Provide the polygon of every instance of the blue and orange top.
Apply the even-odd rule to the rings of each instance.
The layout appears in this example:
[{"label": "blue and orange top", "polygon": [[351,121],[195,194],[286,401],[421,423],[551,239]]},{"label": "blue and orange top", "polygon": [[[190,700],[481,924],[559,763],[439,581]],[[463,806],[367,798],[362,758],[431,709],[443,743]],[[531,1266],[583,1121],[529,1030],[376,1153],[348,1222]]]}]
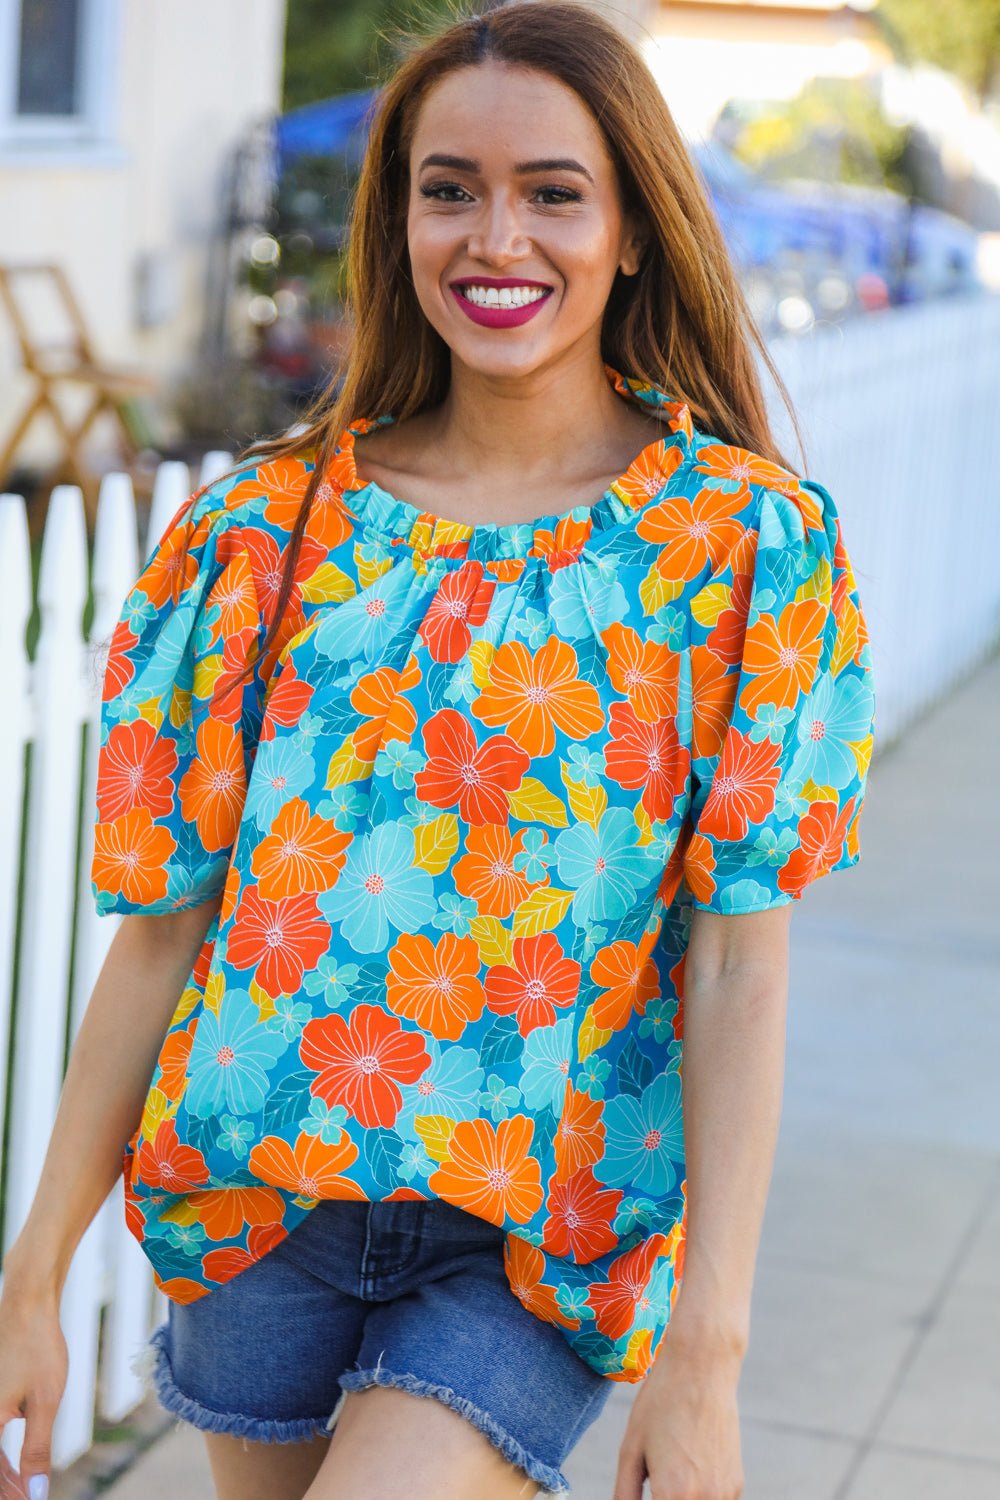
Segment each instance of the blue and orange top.
[{"label": "blue and orange top", "polygon": [[[263,652],[289,536],[316,455],[250,463],[196,493],[175,515],[126,600],[111,645],[104,688],[92,889],[100,912],[175,912],[221,894],[221,902],[163,1040],[138,1129],[123,1151],[127,1219],[168,1299],[200,1299],[267,1253],[323,1199],[442,1199],[503,1228],[508,1282],[527,1309],[559,1327],[582,1359],[612,1380],[641,1380],[662,1339],[682,1276],[687,1193],[682,1115],[684,963],[693,910],[747,914],[798,900],[809,881],[858,861],[858,825],[872,745],[873,697],[867,630],[834,503],[826,488],[695,428],[687,405],[606,366],[614,391],[659,412],[665,429],[595,503],[525,524],[462,524],[416,508],[355,473],[353,439],[390,415],[347,427],[314,499],[279,635]],[[230,673],[252,662],[253,674],[229,690]]]}]

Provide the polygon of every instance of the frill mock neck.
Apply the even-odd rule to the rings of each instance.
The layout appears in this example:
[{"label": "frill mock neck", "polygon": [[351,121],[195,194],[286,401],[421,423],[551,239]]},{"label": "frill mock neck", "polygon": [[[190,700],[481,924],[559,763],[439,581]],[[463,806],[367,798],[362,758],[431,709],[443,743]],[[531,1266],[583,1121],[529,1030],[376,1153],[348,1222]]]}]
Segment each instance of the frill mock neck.
[{"label": "frill mock neck", "polygon": [[586,544],[598,541],[601,534],[634,522],[643,509],[655,502],[688,453],[694,434],[688,404],[673,400],[662,387],[627,376],[607,365],[603,366],[613,390],[623,398],[662,412],[667,431],[640,451],[629,466],[596,501],[527,522],[470,524],[446,518],[397,498],[373,480],[361,482],[355,466],[354,438],[396,419],[391,414],[355,421],[342,432],[324,479],[337,487],[346,508],[367,531],[383,537],[390,545],[407,546],[425,557],[494,562],[560,555],[560,561],[573,562]]}]

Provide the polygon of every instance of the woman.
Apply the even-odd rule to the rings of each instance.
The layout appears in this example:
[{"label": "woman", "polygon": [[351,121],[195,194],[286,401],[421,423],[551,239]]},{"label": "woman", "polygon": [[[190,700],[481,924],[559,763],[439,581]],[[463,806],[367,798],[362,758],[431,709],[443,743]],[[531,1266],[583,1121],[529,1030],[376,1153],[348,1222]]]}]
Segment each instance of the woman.
[{"label": "woman", "polygon": [[108,659],[93,877],[99,908],[124,913],[77,1039],[39,1192],[6,1264],[0,1323],[3,1412],[28,1415],[22,1468],[39,1494],[66,1363],[56,1304],[73,1250],[124,1160],[127,1216],[170,1302],[148,1352],[161,1401],[205,1433],[220,1500],[397,1496],[493,1499],[566,1489],[560,1465],[618,1381],[640,1383],[620,1454],[614,1500],[638,1500],[647,1474],[656,1500],[734,1500],[743,1488],[736,1394],[780,1104],[789,912],[811,878],[854,864],[871,739],[872,699],[864,621],[831,495],[786,465],[770,436],[752,354],[760,346],[704,194],[650,73],[609,24],[572,4],[517,4],[454,24],[409,54],[380,95],[357,195],[349,252],[356,339],[344,374],[295,435],[260,444],[177,514],[125,604]]}]

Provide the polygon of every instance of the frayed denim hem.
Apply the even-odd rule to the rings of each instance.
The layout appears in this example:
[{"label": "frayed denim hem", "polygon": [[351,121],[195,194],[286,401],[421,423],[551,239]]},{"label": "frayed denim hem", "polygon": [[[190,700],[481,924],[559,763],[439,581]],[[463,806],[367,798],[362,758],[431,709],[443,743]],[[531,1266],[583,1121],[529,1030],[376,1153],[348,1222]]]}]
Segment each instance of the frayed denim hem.
[{"label": "frayed denim hem", "polygon": [[[410,1374],[397,1375],[382,1368],[380,1364],[371,1369],[350,1371],[340,1376],[340,1385],[345,1393],[377,1386],[400,1389],[416,1396],[435,1398],[470,1421],[508,1461],[521,1469],[552,1498],[570,1494],[570,1484],[560,1470],[551,1467],[534,1458],[486,1413],[448,1387],[421,1380]],[[334,1414],[334,1419],[339,1412],[339,1405]]]},{"label": "frayed denim hem", "polygon": [[330,1436],[330,1418],[326,1416],[299,1419],[277,1420],[236,1413],[219,1413],[208,1408],[180,1391],[175,1384],[165,1341],[169,1326],[165,1324],[156,1329],[147,1344],[133,1360],[132,1367],[147,1384],[151,1382],[160,1404],[172,1415],[202,1431],[242,1437],[265,1443],[286,1443],[308,1440],[317,1435]]}]

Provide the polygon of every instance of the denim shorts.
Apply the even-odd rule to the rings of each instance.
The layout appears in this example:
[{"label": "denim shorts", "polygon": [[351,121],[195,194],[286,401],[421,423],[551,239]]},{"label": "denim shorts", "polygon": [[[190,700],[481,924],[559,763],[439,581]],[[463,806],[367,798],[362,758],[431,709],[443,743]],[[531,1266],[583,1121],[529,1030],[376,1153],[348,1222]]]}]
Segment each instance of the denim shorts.
[{"label": "denim shorts", "polygon": [[346,1393],[378,1385],[439,1400],[468,1419],[509,1460],[549,1494],[566,1494],[570,1487],[560,1468],[568,1453],[604,1407],[612,1386],[574,1352],[558,1329],[526,1310],[510,1289],[504,1270],[502,1230],[441,1201],[364,1202],[322,1200],[274,1249],[193,1304],[170,1303],[168,1321],[157,1327],[135,1367],[151,1376],[158,1400],[166,1410],[203,1431],[233,1434],[264,1442],[291,1442],[331,1433]]}]

